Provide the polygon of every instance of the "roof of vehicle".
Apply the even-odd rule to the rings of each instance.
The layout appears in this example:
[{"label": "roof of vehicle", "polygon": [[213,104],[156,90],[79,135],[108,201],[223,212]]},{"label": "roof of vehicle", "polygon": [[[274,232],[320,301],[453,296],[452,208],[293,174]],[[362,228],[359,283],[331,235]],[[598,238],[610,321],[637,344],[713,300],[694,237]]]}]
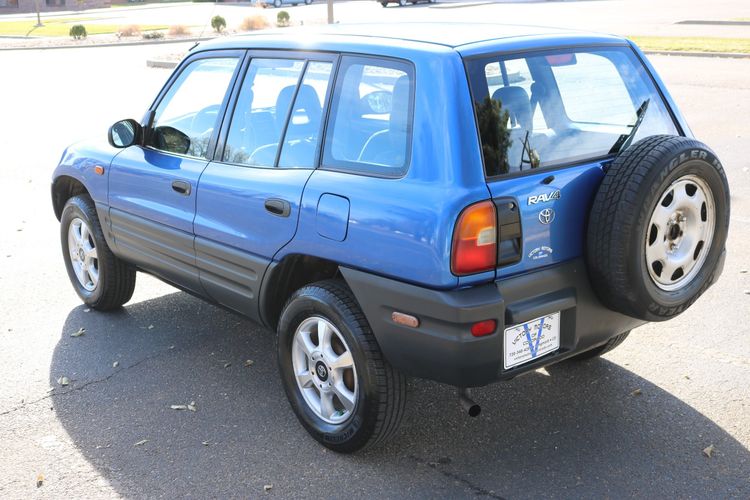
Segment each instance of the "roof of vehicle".
[{"label": "roof of vehicle", "polygon": [[325,49],[338,50],[347,44],[359,47],[396,47],[430,51],[453,49],[463,53],[494,46],[528,46],[559,44],[624,44],[624,39],[616,36],[540,26],[481,23],[412,22],[408,23],[352,24],[339,24],[260,31],[205,43],[200,46],[213,49],[226,48],[275,48],[320,50]]}]

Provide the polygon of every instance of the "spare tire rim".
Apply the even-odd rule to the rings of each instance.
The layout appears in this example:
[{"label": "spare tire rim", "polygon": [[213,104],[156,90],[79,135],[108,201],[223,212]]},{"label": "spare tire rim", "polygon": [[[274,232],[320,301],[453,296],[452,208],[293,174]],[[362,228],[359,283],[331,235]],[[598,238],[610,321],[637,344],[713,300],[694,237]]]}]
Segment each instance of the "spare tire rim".
[{"label": "spare tire rim", "polygon": [[83,288],[90,292],[95,290],[99,280],[99,264],[96,243],[91,230],[86,222],[76,216],[70,223],[68,227],[68,246],[69,256],[74,273],[77,279]]},{"label": "spare tire rim", "polygon": [[355,409],[359,390],[356,369],[351,351],[338,329],[329,320],[315,315],[301,322],[294,335],[292,347],[292,362],[296,383],[308,407],[318,417],[329,424],[341,424],[351,417]]},{"label": "spare tire rim", "polygon": [[645,251],[647,268],[650,276],[656,286],[665,291],[675,291],[690,283],[696,275],[700,272],[710,250],[715,226],[715,206],[712,191],[704,180],[694,175],[686,175],[675,180],[661,195],[655,207],[646,231]]}]

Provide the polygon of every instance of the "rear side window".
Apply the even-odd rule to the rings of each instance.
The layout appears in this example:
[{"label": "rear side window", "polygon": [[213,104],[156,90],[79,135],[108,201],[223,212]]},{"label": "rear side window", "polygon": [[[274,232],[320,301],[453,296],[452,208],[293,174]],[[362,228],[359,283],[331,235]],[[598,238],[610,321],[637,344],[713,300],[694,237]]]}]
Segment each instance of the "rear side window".
[{"label": "rear side window", "polygon": [[639,109],[645,109],[633,140],[657,134],[677,134],[677,129],[661,97],[645,69],[628,47],[569,51],[534,52],[523,58],[490,56],[472,60],[467,65],[481,143],[486,175],[490,177],[535,169],[543,169],[607,156],[614,153],[637,122]]},{"label": "rear side window", "polygon": [[404,62],[373,58],[351,57],[347,56],[342,59],[335,87],[323,158],[323,167],[384,176],[402,176],[408,165],[411,146],[414,73],[412,66]]}]

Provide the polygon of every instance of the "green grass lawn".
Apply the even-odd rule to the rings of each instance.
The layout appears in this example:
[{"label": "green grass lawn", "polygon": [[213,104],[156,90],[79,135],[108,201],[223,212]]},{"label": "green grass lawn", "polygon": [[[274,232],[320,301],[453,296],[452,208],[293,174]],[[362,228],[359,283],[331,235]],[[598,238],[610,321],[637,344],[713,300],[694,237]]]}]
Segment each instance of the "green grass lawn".
[{"label": "green grass lawn", "polygon": [[675,37],[638,36],[628,37],[633,40],[642,50],[664,51],[716,52],[735,53],[750,53],[750,38],[729,38]]},{"label": "green grass lawn", "polygon": [[[69,36],[69,32],[71,27],[76,24],[84,24],[88,35],[105,34],[115,33],[120,29],[121,25],[117,24],[102,24],[86,23],[96,18],[75,17],[57,18],[52,18],[46,19],[42,16],[42,22],[45,26],[38,28],[34,28],[36,20],[4,21],[0,21],[0,35],[17,36],[26,36],[27,34],[31,36],[54,37]],[[167,25],[141,25],[140,27],[142,32],[157,30],[168,29]]]}]

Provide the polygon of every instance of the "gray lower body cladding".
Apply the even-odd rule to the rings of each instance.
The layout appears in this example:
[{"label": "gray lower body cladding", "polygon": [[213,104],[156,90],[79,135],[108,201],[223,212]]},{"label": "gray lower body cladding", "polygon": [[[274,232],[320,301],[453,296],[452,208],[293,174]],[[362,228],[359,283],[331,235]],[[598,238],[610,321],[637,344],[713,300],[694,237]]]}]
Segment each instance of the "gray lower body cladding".
[{"label": "gray lower body cladding", "polygon": [[[583,259],[576,259],[555,266],[488,284],[461,290],[443,291],[427,289],[347,268],[341,268],[342,273],[364,311],[386,358],[393,366],[407,374],[463,387],[482,386],[551,364],[604,343],[612,337],[641,325],[643,321],[615,312],[602,305],[592,291]],[[559,310],[560,314],[560,349],[509,370],[503,370],[503,332],[506,327],[522,323]],[[470,330],[473,323],[494,318],[499,325],[495,333],[482,337],[473,337]],[[416,316],[420,321],[416,329],[395,323],[391,318],[394,311]]]}]

